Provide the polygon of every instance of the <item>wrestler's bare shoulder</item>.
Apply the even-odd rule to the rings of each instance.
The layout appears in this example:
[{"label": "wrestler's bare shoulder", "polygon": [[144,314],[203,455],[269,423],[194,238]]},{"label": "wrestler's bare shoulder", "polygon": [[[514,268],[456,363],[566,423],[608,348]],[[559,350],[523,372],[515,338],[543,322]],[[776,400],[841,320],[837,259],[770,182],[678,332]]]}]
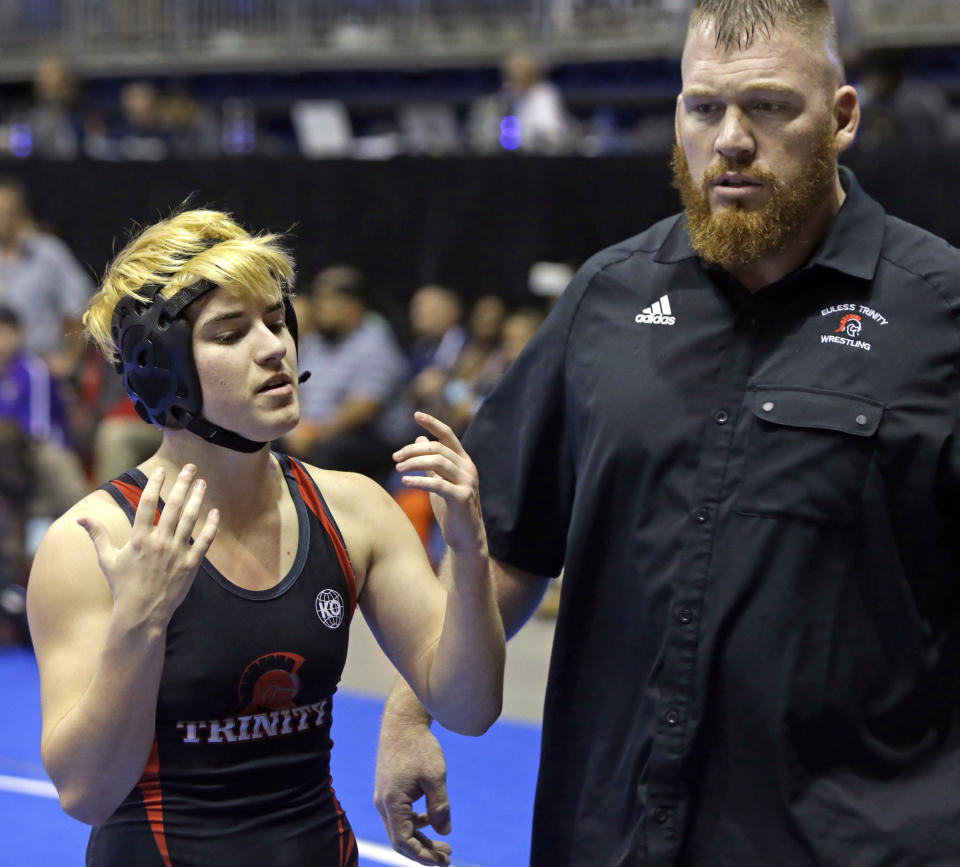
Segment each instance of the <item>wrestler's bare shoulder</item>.
[{"label": "wrestler's bare shoulder", "polygon": [[37,553],[39,557],[48,556],[55,551],[62,554],[71,549],[76,554],[78,544],[92,549],[87,532],[78,522],[78,518],[89,517],[98,520],[105,526],[115,544],[122,544],[131,531],[131,524],[125,513],[109,494],[101,490],[95,490],[85,496],[52,523],[44,536]]},{"label": "wrestler's bare shoulder", "polygon": [[342,512],[348,515],[363,513],[392,501],[390,496],[379,484],[368,477],[358,473],[328,470],[308,464],[304,465],[320,490],[331,509],[336,513]]},{"label": "wrestler's bare shoulder", "polygon": [[378,540],[389,533],[390,525],[399,520],[406,520],[389,493],[375,481],[362,474],[328,470],[305,464],[307,470],[316,483],[341,531],[355,567],[369,562],[369,557]]}]

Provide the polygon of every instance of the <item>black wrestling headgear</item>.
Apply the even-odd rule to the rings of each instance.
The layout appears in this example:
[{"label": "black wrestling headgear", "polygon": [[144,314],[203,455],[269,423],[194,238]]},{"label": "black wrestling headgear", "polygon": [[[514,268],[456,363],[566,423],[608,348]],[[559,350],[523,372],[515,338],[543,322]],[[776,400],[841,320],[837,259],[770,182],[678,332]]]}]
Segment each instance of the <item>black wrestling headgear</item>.
[{"label": "black wrestling headgear", "polygon": [[[253,441],[213,424],[202,417],[202,391],[192,352],[192,324],[182,314],[193,301],[217,287],[211,280],[201,280],[168,299],[159,294],[161,287],[150,283],[140,290],[146,301],[130,296],[123,297],[114,308],[111,330],[118,357],[114,364],[116,371],[121,374],[126,391],[134,402],[136,411],[145,421],[171,429],[183,428],[217,445],[248,453],[257,451],[267,443]],[[289,296],[284,295],[285,320],[298,348],[298,329],[294,309]],[[301,383],[308,377],[307,373],[300,376]]]}]

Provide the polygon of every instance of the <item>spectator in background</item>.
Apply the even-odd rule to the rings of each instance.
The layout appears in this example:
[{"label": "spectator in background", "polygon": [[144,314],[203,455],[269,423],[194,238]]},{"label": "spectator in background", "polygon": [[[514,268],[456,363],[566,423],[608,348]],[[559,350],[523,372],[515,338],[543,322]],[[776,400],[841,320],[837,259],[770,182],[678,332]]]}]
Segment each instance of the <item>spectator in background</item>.
[{"label": "spectator in background", "polygon": [[22,328],[25,347],[45,360],[54,376],[64,378],[73,374],[86,345],[80,327],[80,318],[93,289],[92,281],[61,240],[36,228],[28,204],[26,188],[12,177],[0,177],[0,302],[15,312]]},{"label": "spectator in background", "polygon": [[36,156],[49,159],[72,159],[78,154],[83,136],[83,117],[78,105],[78,90],[75,78],[70,68],[62,58],[50,57],[40,61],[35,71],[33,83],[34,102],[24,118],[31,134],[31,153]]},{"label": "spectator in background", "polygon": [[451,380],[444,391],[445,397],[450,401],[448,413],[451,419],[450,424],[458,430],[465,430],[482,402],[495,387],[543,322],[544,312],[534,307],[522,307],[508,314],[502,323],[497,344],[487,356],[482,366],[468,379],[460,377]]},{"label": "spectator in background", "polygon": [[146,80],[134,80],[125,84],[120,91],[120,117],[115,123],[99,122],[95,130],[92,125],[97,121],[92,119],[88,132],[87,150],[89,155],[100,159],[156,161],[166,158],[170,151],[169,135],[165,127],[160,96],[155,86]]},{"label": "spectator in background", "polygon": [[367,283],[359,270],[342,264],[321,270],[312,283],[308,297],[298,300],[297,313],[301,331],[299,360],[301,369],[315,374],[300,387],[301,421],[283,440],[289,452],[325,469],[360,472],[384,483],[392,468],[391,454],[397,443],[390,428],[393,414],[387,411],[405,383],[407,364],[385,319],[369,309]]},{"label": "spectator in background", "polygon": [[523,307],[511,313],[506,319],[503,325],[500,350],[498,354],[502,360],[502,368],[495,380],[485,383],[486,389],[482,394],[488,393],[497,383],[502,375],[518,357],[527,344],[532,338],[544,320],[544,314],[540,309],[533,307]]},{"label": "spectator in background", "polygon": [[413,400],[418,406],[436,399],[466,342],[466,333],[461,324],[463,308],[460,296],[454,290],[438,285],[426,285],[415,291],[409,305],[410,323],[414,337],[410,350],[411,369],[414,379],[411,388]]},{"label": "spectator in background", "polygon": [[482,370],[488,359],[500,345],[501,330],[508,311],[504,300],[497,295],[489,294],[481,297],[475,301],[471,309],[468,321],[468,336],[455,364],[454,374],[459,378],[472,382]]},{"label": "spectator in background", "polygon": [[473,149],[480,153],[491,153],[503,150],[542,154],[556,154],[570,151],[573,141],[573,127],[559,90],[546,76],[544,65],[530,51],[516,51],[506,57],[501,68],[502,87],[498,93],[477,101],[471,110],[469,121],[469,136]]},{"label": "spectator in background", "polygon": [[478,299],[471,308],[466,341],[452,366],[445,374],[442,388],[432,396],[431,413],[442,419],[455,430],[462,432],[472,416],[475,397],[475,384],[499,352],[502,328],[507,314],[506,304],[499,296],[485,295]]},{"label": "spectator in background", "polygon": [[90,490],[77,454],[70,448],[66,410],[58,384],[42,360],[24,346],[24,334],[19,317],[11,307],[0,306],[0,419],[14,422],[29,441],[31,462],[35,475],[35,486],[23,505],[27,516],[52,521]]},{"label": "spectator in background", "polygon": [[159,119],[168,140],[170,156],[181,158],[197,158],[214,157],[220,155],[220,126],[214,112],[202,105],[186,89],[178,88],[160,98]]}]

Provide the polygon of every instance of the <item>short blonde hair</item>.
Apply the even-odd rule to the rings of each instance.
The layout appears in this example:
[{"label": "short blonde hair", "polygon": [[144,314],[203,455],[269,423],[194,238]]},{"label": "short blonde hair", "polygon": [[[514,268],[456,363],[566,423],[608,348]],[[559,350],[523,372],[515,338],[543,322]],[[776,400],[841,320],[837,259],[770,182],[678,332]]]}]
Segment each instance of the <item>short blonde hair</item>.
[{"label": "short blonde hair", "polygon": [[169,298],[202,280],[207,280],[237,296],[258,298],[267,303],[275,303],[293,290],[294,264],[279,235],[267,233],[252,236],[227,213],[204,209],[179,212],[147,228],[134,236],[108,267],[98,292],[93,296],[83,317],[84,330],[110,360],[117,356],[111,329],[114,310],[120,299],[130,296],[146,301],[143,288],[158,285],[163,296]]}]

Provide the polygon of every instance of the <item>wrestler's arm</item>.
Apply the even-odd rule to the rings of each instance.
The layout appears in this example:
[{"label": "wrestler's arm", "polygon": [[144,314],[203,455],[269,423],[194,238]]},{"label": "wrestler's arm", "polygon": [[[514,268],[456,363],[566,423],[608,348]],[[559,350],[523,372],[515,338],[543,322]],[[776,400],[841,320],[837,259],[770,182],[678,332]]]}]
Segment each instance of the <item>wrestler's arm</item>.
[{"label": "wrestler's arm", "polygon": [[335,508],[355,564],[363,574],[359,600],[365,619],[390,660],[441,724],[462,734],[480,735],[498,717],[502,700],[504,638],[489,568],[485,534],[479,513],[476,471],[449,427],[423,414],[418,414],[438,440],[423,438],[401,450],[400,472],[424,471],[428,475],[412,477],[410,486],[430,491],[443,502],[441,526],[450,552],[448,583],[438,583],[417,534],[397,503],[381,487],[359,475],[329,474],[335,492],[346,477],[351,480],[351,495],[341,494]]},{"label": "wrestler's arm", "polygon": [[37,551],[28,584],[27,613],[40,673],[42,717],[41,750],[44,764],[58,792],[64,810],[81,821],[98,825],[107,819],[139,780],[147,763],[154,734],[156,705],[169,619],[185,595],[216,530],[217,516],[213,510],[192,545],[188,542],[200,509],[203,492],[193,485],[192,475],[181,473],[157,527],[153,523],[163,474],[152,476],[141,499],[134,527],[107,494],[95,491],[54,522]]}]

